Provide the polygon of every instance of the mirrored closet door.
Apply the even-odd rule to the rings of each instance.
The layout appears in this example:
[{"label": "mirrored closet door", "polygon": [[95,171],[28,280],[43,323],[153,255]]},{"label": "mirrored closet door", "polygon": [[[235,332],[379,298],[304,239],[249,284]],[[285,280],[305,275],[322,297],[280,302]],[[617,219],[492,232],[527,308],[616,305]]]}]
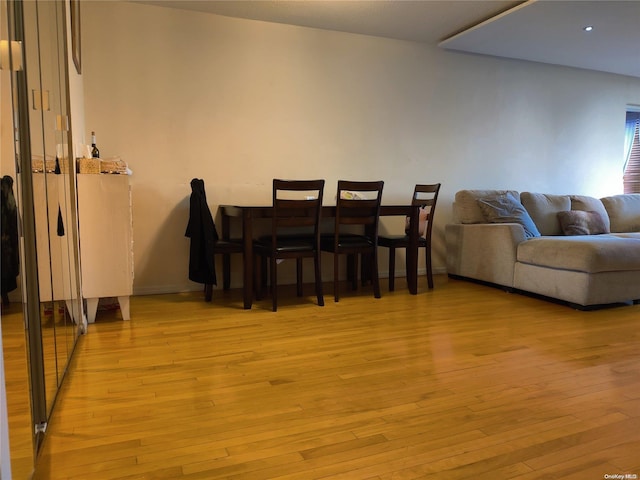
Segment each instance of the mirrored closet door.
[{"label": "mirrored closet door", "polygon": [[15,195],[21,228],[20,245],[20,283],[22,295],[22,321],[24,327],[34,449],[36,453],[46,433],[46,427],[78,337],[85,329],[80,286],[76,196],[76,177],[69,118],[67,32],[67,1],[38,0],[27,2],[8,0],[6,6],[9,39],[22,46],[22,60],[12,62],[11,83],[13,99],[15,136]]}]

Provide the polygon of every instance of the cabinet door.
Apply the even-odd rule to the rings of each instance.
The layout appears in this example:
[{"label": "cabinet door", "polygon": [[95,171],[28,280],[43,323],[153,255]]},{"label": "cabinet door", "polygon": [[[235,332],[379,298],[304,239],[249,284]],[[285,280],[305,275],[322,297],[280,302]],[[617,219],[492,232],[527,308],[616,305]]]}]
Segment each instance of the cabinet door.
[{"label": "cabinet door", "polygon": [[131,208],[129,178],[125,175],[78,174],[78,204],[80,247],[82,280],[82,293],[84,298],[96,298],[126,296],[132,295],[133,272]]},{"label": "cabinet door", "polygon": [[[33,191],[38,263],[39,292],[41,302],[76,299],[76,294],[73,287],[73,279],[76,275],[75,264],[72,259],[67,235],[71,234],[70,218],[66,190],[66,186],[69,182],[69,176],[65,174],[56,175],[49,173],[47,174],[33,174]],[[63,231],[58,230],[58,221],[62,221]]]}]

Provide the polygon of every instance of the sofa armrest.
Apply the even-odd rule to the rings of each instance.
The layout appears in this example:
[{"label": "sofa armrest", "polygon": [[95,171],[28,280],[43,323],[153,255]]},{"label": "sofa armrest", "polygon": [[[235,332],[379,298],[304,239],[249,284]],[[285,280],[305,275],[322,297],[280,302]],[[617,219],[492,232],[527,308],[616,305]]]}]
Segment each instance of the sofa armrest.
[{"label": "sofa armrest", "polygon": [[511,223],[502,223],[500,224],[448,224],[445,228],[445,235],[447,251],[447,270],[449,274],[465,277],[513,288],[514,269],[518,245],[526,239],[523,227],[519,224]]}]

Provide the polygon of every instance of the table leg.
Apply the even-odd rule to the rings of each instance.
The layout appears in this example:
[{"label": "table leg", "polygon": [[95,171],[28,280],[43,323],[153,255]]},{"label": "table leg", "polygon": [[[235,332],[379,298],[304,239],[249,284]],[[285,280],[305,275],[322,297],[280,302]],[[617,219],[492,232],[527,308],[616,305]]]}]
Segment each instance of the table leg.
[{"label": "table leg", "polygon": [[419,219],[419,212],[417,207],[413,209],[411,217],[411,224],[415,226],[409,233],[409,245],[406,251],[406,272],[408,287],[410,294],[417,295],[417,273],[418,251],[418,229],[417,227]]},{"label": "table leg", "polygon": [[242,233],[244,252],[244,257],[243,262],[244,266],[243,271],[243,289],[244,309],[251,309],[252,305],[253,291],[253,244],[252,221],[252,217],[249,209],[244,209],[242,216]]},{"label": "table leg", "polygon": [[[231,259],[229,254],[223,254],[223,290],[228,291],[230,288],[231,280],[230,282],[231,264]],[[222,239],[229,242],[230,236],[230,217],[223,214],[222,217]]]}]

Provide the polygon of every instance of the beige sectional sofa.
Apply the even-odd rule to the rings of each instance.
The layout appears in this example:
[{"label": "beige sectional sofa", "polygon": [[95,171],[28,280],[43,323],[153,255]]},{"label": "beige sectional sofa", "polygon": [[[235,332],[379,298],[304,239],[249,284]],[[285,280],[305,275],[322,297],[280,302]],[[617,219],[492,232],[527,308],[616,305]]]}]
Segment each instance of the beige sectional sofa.
[{"label": "beige sectional sofa", "polygon": [[600,199],[577,195],[558,195],[502,190],[463,190],[456,193],[454,204],[454,223],[446,225],[447,263],[448,274],[453,277],[466,278],[501,286],[507,289],[531,293],[567,302],[581,309],[606,304],[640,302],[640,194],[617,195]]}]

